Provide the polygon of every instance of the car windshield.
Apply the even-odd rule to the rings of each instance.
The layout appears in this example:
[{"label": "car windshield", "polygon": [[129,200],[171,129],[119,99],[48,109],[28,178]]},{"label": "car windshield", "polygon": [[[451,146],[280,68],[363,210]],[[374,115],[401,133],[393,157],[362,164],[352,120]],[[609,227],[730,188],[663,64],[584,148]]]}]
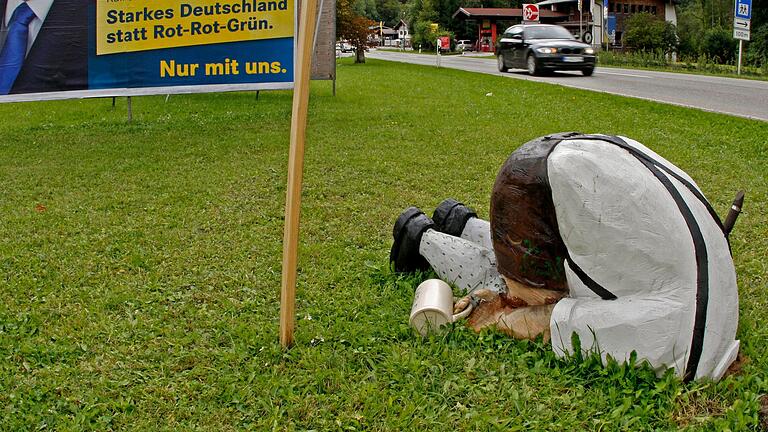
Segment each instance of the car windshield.
[{"label": "car windshield", "polygon": [[556,26],[539,26],[535,27],[530,27],[525,29],[525,39],[564,39],[573,40],[574,38],[569,31],[562,27]]}]

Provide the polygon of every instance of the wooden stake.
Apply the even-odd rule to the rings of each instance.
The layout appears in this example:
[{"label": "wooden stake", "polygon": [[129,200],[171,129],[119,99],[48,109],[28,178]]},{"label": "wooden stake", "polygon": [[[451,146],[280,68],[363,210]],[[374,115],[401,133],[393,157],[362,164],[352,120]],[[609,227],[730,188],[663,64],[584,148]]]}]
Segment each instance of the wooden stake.
[{"label": "wooden stake", "polygon": [[723,227],[726,237],[730,237],[729,236],[732,230],[738,217],[742,211],[745,194],[743,190],[738,192],[727,215],[725,222],[723,223]]},{"label": "wooden stake", "polygon": [[311,25],[316,18],[317,0],[302,0],[298,33],[298,51],[293,98],[290,141],[283,249],[280,324],[280,343],[284,348],[292,345],[295,320],[295,298],[300,210],[305,140],[309,95],[309,87],[314,25]]}]

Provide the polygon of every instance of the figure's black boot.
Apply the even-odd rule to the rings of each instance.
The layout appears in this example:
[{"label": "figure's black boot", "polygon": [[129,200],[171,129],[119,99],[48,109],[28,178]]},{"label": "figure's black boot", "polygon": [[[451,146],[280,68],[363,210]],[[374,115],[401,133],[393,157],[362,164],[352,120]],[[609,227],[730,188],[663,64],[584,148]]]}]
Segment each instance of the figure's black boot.
[{"label": "figure's black boot", "polygon": [[394,266],[395,272],[411,272],[419,270],[423,271],[430,268],[429,262],[419,254],[419,246],[423,234],[427,229],[434,228],[434,222],[425,215],[422,211],[415,207],[409,207],[400,214],[395,223],[393,231],[394,242],[390,254],[390,261]]},{"label": "figure's black boot", "polygon": [[459,237],[462,233],[467,222],[470,218],[477,217],[475,210],[454,199],[448,198],[439,204],[435,210],[433,216],[433,220],[435,224],[435,229],[441,232],[454,236]]}]

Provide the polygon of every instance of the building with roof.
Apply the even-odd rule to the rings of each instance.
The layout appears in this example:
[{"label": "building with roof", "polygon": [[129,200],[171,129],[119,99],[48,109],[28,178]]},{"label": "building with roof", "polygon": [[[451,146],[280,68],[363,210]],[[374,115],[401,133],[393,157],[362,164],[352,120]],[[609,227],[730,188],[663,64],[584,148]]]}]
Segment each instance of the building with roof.
[{"label": "building with roof", "polygon": [[397,33],[397,36],[398,46],[403,47],[411,47],[410,39],[411,41],[411,36],[409,32],[409,27],[408,23],[401,19],[393,28]]},{"label": "building with roof", "polygon": [[[558,23],[566,28],[578,39],[586,43],[594,43],[594,37],[599,31],[595,32],[595,25],[592,12],[594,4],[600,4],[592,0],[581,0],[582,9],[579,11],[579,0],[546,0],[535,4],[539,5],[540,10],[549,10],[567,15],[566,19]],[[600,9],[598,8],[595,13],[599,14]]]},{"label": "building with roof", "polygon": [[371,33],[368,39],[370,44],[374,45],[383,46],[388,46],[392,45],[393,40],[397,39],[398,33],[395,29],[383,25],[383,23],[381,23],[368,27]]},{"label": "building with roof", "polygon": [[[676,24],[675,0],[608,0],[606,9],[604,3],[600,0],[545,0],[536,4],[541,8],[549,8],[549,10],[567,15],[567,19],[559,23],[569,29],[575,35],[581,35],[581,39],[585,42],[603,46],[606,40],[613,46],[621,46],[623,34],[626,28],[626,21],[633,13],[646,12],[672,23]],[[579,1],[582,1],[581,21],[582,27],[581,33],[578,30],[580,20]]]},{"label": "building with roof", "polygon": [[[647,12],[676,25],[675,0],[608,0],[606,9],[602,0],[545,0],[537,3],[540,9],[540,23],[557,24],[566,27],[578,39],[596,46],[601,46],[607,41],[614,46],[621,46],[623,34],[626,28],[626,20],[634,13]],[[461,7],[453,14],[453,18],[461,21],[472,22],[478,24],[477,47],[479,51],[492,51],[498,35],[508,27],[522,22],[522,8],[469,8]],[[579,1],[582,7],[580,12]]]},{"label": "building with roof", "polygon": [[[455,19],[462,21],[476,22],[478,26],[477,43],[477,51],[492,52],[497,39],[497,35],[502,32],[509,26],[521,23],[523,19],[523,13],[521,8],[467,8],[461,7],[451,16]],[[568,19],[568,14],[547,9],[540,9],[540,23],[560,23]]]}]

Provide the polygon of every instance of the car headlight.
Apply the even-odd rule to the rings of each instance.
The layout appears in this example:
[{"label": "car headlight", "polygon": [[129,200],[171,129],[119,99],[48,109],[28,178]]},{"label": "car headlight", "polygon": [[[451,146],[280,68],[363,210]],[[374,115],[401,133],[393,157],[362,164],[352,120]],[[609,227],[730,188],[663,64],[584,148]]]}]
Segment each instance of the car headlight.
[{"label": "car headlight", "polygon": [[585,48],[584,51],[585,54],[594,54],[595,50],[592,48]]},{"label": "car headlight", "polygon": [[557,48],[543,47],[539,48],[536,48],[535,50],[540,53],[545,54],[553,54],[557,53]]}]

